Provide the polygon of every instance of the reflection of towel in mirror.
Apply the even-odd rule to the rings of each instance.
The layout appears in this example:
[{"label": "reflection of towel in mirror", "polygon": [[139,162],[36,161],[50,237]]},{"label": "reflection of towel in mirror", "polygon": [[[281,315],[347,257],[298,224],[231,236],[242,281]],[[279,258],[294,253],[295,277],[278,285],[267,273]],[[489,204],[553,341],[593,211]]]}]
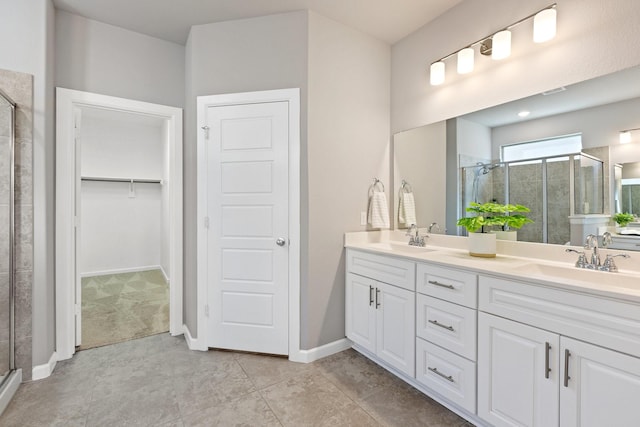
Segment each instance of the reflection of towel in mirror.
[{"label": "reflection of towel in mirror", "polygon": [[399,210],[398,215],[399,223],[405,224],[409,226],[413,224],[417,224],[415,206],[415,202],[414,198],[413,193],[409,192],[401,192],[399,203]]},{"label": "reflection of towel in mirror", "polygon": [[369,200],[368,219],[368,223],[374,228],[389,228],[390,226],[388,207],[386,196],[384,192],[373,192]]}]

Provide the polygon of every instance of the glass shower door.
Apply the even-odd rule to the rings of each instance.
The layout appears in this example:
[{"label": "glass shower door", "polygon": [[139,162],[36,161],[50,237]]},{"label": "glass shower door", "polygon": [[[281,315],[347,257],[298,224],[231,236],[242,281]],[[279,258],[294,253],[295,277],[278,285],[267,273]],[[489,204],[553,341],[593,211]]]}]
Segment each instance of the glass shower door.
[{"label": "glass shower door", "polygon": [[14,164],[13,160],[14,140],[14,106],[0,93],[0,388],[14,366],[13,355],[13,272],[13,195],[13,172]]}]

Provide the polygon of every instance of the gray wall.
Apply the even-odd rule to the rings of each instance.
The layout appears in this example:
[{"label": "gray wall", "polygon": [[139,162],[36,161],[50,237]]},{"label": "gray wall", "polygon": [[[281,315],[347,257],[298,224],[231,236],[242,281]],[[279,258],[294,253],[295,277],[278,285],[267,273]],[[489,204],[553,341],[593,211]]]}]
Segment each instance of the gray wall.
[{"label": "gray wall", "polygon": [[[197,252],[196,229],[197,222],[196,211],[197,178],[196,161],[196,96],[297,87],[301,89],[301,153],[306,156],[307,114],[307,38],[308,18],[306,11],[196,26],[192,27],[186,47],[186,83],[184,159],[184,220],[185,224],[184,247],[184,294],[185,322],[193,336],[197,336],[196,265]],[[303,189],[301,236],[306,237],[306,193]],[[304,171],[301,189],[307,186]],[[306,246],[302,245],[303,259],[306,258]]]},{"label": "gray wall", "polygon": [[640,28],[637,21],[640,14],[640,2],[633,0],[617,0],[613,3],[596,0],[558,0],[558,24],[557,37],[548,43],[538,44],[531,42],[530,25],[523,25],[514,30],[514,42],[511,57],[503,61],[493,61],[487,58],[477,58],[475,72],[458,77],[455,72],[455,57],[447,65],[447,81],[441,86],[429,86],[428,68],[430,63],[534,12],[550,4],[548,0],[490,0],[476,1],[466,0],[456,6],[399,42],[392,46],[392,104],[391,127],[396,132],[456,116],[602,75],[640,64]]},{"label": "gray wall", "polygon": [[17,2],[10,0],[0,0],[0,10],[9,12],[0,14],[0,68],[33,75],[33,123],[29,128],[33,137],[29,150],[29,158],[22,159],[24,166],[33,167],[33,176],[27,175],[23,190],[29,193],[30,213],[23,212],[24,231],[32,242],[30,249],[24,256],[28,256],[28,267],[33,273],[22,277],[22,288],[29,287],[29,293],[22,295],[23,300],[33,312],[32,324],[19,326],[29,330],[29,340],[19,344],[18,357],[29,361],[23,364],[23,377],[31,379],[31,360],[34,365],[46,363],[54,350],[53,257],[53,138],[53,31],[54,8],[50,0],[35,0],[27,2]]},{"label": "gray wall", "polygon": [[312,12],[309,17],[308,151],[306,161],[308,176],[308,270],[302,281],[302,299],[301,346],[306,350],[343,338],[345,334],[344,312],[345,276],[343,237],[345,232],[363,230],[360,224],[360,212],[367,210],[368,189],[374,177],[380,178],[385,184],[388,200],[392,205],[391,194],[389,149],[390,79],[390,46],[373,38]]},{"label": "gray wall", "polygon": [[58,10],[56,14],[56,86],[172,106],[183,107],[185,98],[184,85],[184,46],[155,38]]},{"label": "gray wall", "polygon": [[389,183],[389,80],[390,47],[384,43],[311,12],[304,11],[193,27],[187,45],[187,87],[185,158],[185,306],[187,324],[192,334],[196,334],[196,134],[195,96],[294,87],[301,88],[301,345],[305,350],[344,338],[344,271],[343,232],[364,229],[359,224],[360,212],[367,209],[367,189],[374,175]]}]

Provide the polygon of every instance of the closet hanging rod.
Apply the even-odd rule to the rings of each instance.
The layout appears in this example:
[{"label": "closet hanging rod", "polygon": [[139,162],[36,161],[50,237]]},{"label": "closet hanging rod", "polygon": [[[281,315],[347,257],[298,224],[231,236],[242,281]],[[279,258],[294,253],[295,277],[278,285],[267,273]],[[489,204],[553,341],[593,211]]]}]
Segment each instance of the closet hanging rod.
[{"label": "closet hanging rod", "polygon": [[81,177],[81,181],[91,181],[114,182],[137,183],[147,183],[162,184],[162,180],[158,179],[151,179],[129,178],[123,178],[101,177],[94,177],[85,176]]}]

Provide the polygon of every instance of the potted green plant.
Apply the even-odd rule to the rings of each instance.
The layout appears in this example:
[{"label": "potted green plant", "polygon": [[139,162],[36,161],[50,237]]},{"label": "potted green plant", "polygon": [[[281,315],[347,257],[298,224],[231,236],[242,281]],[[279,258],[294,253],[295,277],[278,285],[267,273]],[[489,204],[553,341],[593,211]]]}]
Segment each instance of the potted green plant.
[{"label": "potted green plant", "polygon": [[613,220],[618,224],[618,228],[622,228],[627,226],[630,222],[634,221],[635,219],[634,215],[633,215],[629,213],[618,213],[613,216]]},{"label": "potted green plant", "polygon": [[481,204],[472,202],[466,210],[468,212],[474,213],[475,215],[458,219],[457,225],[465,227],[469,233],[469,251],[471,256],[491,257],[495,257],[496,251],[496,233],[490,233],[494,227],[499,227],[501,231],[507,231],[511,229],[520,229],[523,225],[534,222],[522,213],[531,212],[528,207],[518,204],[501,204],[493,202]]}]

